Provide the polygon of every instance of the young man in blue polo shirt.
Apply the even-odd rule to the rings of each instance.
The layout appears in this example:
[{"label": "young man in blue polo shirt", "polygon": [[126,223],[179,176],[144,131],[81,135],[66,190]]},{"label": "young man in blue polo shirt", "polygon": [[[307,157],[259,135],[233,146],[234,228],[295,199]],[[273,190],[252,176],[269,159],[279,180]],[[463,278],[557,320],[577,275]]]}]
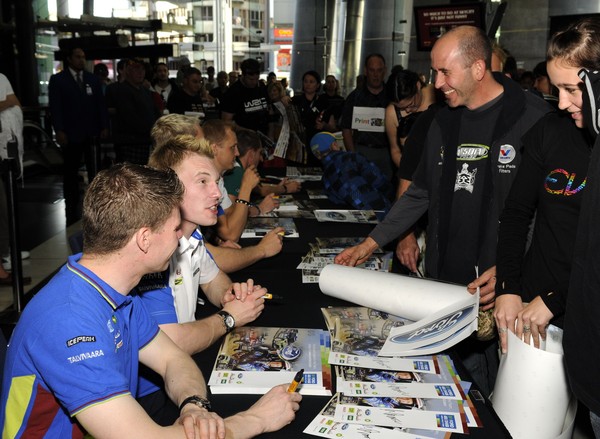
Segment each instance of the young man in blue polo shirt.
[{"label": "young man in blue polo shirt", "polygon": [[[236,437],[250,438],[263,432],[276,430],[289,423],[298,407],[299,396],[286,392],[285,386],[278,386],[247,411],[224,420],[210,410],[204,379],[191,358],[181,350],[159,329],[138,298],[127,295],[144,274],[165,270],[181,236],[179,207],[183,193],[183,186],[174,172],[156,170],[135,165],[123,164],[99,173],[88,189],[84,203],[83,221],[84,253],[70,257],[68,262],[50,282],[27,305],[11,338],[4,370],[0,410],[1,437],[39,437],[83,438],[86,433],[96,438],[224,438],[227,430]],[[138,361],[161,375],[166,382],[168,395],[180,409],[180,419],[170,427],[160,427],[151,420],[133,398],[137,391]]]}]

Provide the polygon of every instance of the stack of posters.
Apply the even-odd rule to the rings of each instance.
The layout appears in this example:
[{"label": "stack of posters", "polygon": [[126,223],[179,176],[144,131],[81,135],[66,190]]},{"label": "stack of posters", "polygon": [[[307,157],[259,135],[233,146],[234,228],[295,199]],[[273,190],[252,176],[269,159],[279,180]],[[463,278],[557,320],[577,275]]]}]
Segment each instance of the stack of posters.
[{"label": "stack of posters", "polygon": [[340,222],[377,224],[383,215],[383,212],[370,210],[352,210],[330,209],[318,209],[314,211],[315,218],[320,222]]},{"label": "stack of posters", "polygon": [[292,218],[281,218],[259,217],[250,217],[248,220],[245,228],[242,233],[241,238],[262,238],[270,231],[278,227],[282,227],[285,229],[284,236],[288,238],[298,238],[299,236],[296,226]]},{"label": "stack of posters", "polygon": [[290,179],[302,181],[321,181],[323,170],[319,167],[298,167],[288,166],[286,169],[286,177]]},{"label": "stack of posters", "polygon": [[291,383],[298,371],[304,368],[304,375],[300,393],[306,395],[315,395],[330,396],[332,387],[331,369],[328,363],[330,344],[330,337],[327,331],[317,329],[242,327],[236,329],[226,336],[218,354],[217,359],[208,383],[213,394],[264,394],[273,387],[280,384]]},{"label": "stack of posters", "polygon": [[315,203],[308,200],[297,200],[291,195],[288,194],[277,196],[279,203],[279,207],[270,212],[261,214],[261,217],[297,218],[309,218],[314,219],[315,217],[313,211],[319,207]]},{"label": "stack of posters", "polygon": [[327,195],[325,193],[322,189],[307,189],[306,191],[308,195],[309,199],[313,200],[318,199],[328,199]]},{"label": "stack of posters", "polygon": [[467,393],[471,384],[461,381],[450,358],[446,355],[386,358],[377,356],[391,329],[412,324],[409,320],[365,307],[322,308],[329,331],[332,335],[332,347],[328,363],[335,365],[337,378],[337,393],[303,432],[322,437],[353,438],[447,438],[452,433],[468,433],[468,428],[482,426]]},{"label": "stack of posters", "polygon": [[[358,244],[363,238],[347,237],[338,237],[326,238],[316,237],[316,243],[309,243],[310,250],[302,259],[297,268],[302,270],[302,279],[303,283],[318,283],[320,273],[324,267],[334,263],[335,256],[348,247]],[[381,249],[377,249],[369,259],[357,267],[371,270],[390,272],[393,256],[392,252],[385,252]]]}]

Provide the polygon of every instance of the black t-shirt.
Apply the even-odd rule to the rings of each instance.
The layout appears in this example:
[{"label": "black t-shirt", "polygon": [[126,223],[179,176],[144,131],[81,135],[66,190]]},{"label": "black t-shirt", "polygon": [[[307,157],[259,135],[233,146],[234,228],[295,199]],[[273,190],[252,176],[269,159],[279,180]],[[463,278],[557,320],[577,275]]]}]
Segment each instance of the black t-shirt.
[{"label": "black t-shirt", "polygon": [[259,84],[256,88],[249,88],[243,85],[241,80],[234,83],[224,95],[220,104],[220,111],[233,114],[233,118],[236,124],[242,127],[254,130],[260,130],[264,135],[268,134],[268,123],[269,117],[267,92],[266,87]]},{"label": "black t-shirt", "polygon": [[484,200],[486,180],[491,178],[492,159],[489,155],[491,150],[492,130],[500,113],[502,95],[474,111],[464,111],[461,123],[457,150],[456,167],[456,176],[453,195],[447,247],[439,278],[463,284],[467,284],[477,277],[475,268],[478,264],[481,236],[484,231],[480,230],[482,209],[488,210],[490,200]]},{"label": "black t-shirt", "polygon": [[335,120],[338,124],[341,117],[345,100],[342,96],[338,95],[329,96],[329,95],[325,93],[319,96],[320,101],[322,101],[326,109],[323,120],[328,121],[332,114]]},{"label": "black t-shirt", "polygon": [[185,114],[185,112],[195,112],[206,113],[200,95],[190,95],[181,89],[176,89],[170,94],[167,104],[167,108],[170,113]]},{"label": "black t-shirt", "polygon": [[209,91],[210,96],[214,98],[215,98],[215,106],[217,110],[220,110],[221,100],[222,102],[223,97],[228,90],[228,89],[223,90],[219,87],[215,87]]},{"label": "black t-shirt", "polygon": [[318,131],[315,126],[317,119],[327,108],[325,101],[320,98],[320,96],[316,96],[311,100],[307,99],[304,94],[297,95],[292,98],[292,102],[299,110],[301,121],[305,129],[306,143],[310,142],[312,138]]}]

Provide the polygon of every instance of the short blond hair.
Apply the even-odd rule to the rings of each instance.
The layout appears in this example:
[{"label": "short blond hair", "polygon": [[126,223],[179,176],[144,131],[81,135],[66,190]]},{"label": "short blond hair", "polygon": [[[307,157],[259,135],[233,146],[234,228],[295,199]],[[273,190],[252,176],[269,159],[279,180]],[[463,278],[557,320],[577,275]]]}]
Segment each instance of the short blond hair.
[{"label": "short blond hair", "polygon": [[155,123],[151,131],[151,136],[154,148],[160,147],[175,136],[187,134],[187,135],[194,136],[202,132],[198,118],[174,113],[160,117]]},{"label": "short blond hair", "polygon": [[169,139],[166,143],[154,149],[149,159],[148,165],[155,168],[163,170],[168,169],[173,169],[185,160],[189,154],[196,154],[210,159],[214,159],[213,151],[209,143],[206,139],[199,138],[195,136],[185,134],[183,135],[178,135]]}]

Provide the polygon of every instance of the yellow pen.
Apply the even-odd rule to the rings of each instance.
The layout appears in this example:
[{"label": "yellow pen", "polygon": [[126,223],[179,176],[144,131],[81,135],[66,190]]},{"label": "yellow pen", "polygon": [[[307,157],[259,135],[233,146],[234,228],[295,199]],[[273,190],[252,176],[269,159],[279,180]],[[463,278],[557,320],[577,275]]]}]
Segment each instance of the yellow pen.
[{"label": "yellow pen", "polygon": [[299,385],[303,379],[303,377],[304,369],[300,369],[302,370],[298,371],[293,380],[290,384],[287,390],[287,392],[292,393],[294,393]]},{"label": "yellow pen", "polygon": [[260,297],[266,300],[273,300],[273,299],[277,300],[281,300],[282,298],[282,296],[276,295],[269,293],[266,293]]}]

